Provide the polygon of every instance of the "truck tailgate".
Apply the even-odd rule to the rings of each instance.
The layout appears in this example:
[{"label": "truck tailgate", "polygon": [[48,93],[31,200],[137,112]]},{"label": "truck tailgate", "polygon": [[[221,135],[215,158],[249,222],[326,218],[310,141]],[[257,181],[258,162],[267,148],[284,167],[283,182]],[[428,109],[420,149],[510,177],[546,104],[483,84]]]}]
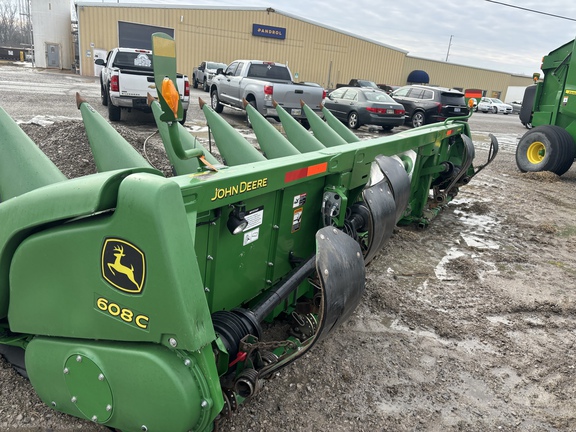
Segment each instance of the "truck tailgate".
[{"label": "truck tailgate", "polygon": [[148,92],[155,98],[157,94],[154,80],[154,76],[143,72],[123,70],[119,72],[120,94],[122,96],[141,97],[146,98]]},{"label": "truck tailgate", "polygon": [[274,84],[273,96],[277,103],[278,103],[285,109],[301,108],[301,101],[304,101],[307,105],[313,109],[319,109],[322,101],[324,90],[320,87],[295,84],[278,84]]}]

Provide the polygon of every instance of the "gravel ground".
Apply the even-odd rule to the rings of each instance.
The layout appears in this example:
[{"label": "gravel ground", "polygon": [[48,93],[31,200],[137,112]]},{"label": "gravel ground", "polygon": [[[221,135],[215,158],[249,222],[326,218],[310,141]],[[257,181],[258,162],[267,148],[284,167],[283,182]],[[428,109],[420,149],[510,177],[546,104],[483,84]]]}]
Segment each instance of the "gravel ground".
[{"label": "gravel ground", "polygon": [[[495,133],[503,147],[496,160],[473,180],[426,230],[399,226],[390,241],[367,269],[367,286],[363,300],[351,319],[302,358],[266,382],[262,392],[241,407],[235,415],[221,425],[221,430],[278,431],[515,431],[576,431],[575,389],[576,347],[576,263],[574,259],[576,228],[574,205],[576,198],[576,167],[560,177],[548,173],[520,174],[514,162],[514,142],[524,131],[516,116],[476,114],[470,119],[479,162],[485,158],[489,132]],[[37,431],[62,430],[105,431],[103,427],[55,412],[41,403],[28,382],[0,360],[0,430],[22,430]],[[69,177],[94,170],[80,122],[66,121],[49,126],[25,125],[21,126]],[[118,130],[159,168],[166,170],[159,141],[149,118],[136,116],[120,124]],[[193,112],[186,124],[204,140],[203,118]],[[236,126],[241,125],[241,115],[225,113],[225,117]],[[363,137],[382,134],[363,127],[358,134]],[[56,108],[44,106],[44,113],[52,113]],[[89,102],[98,107],[96,95]]]}]

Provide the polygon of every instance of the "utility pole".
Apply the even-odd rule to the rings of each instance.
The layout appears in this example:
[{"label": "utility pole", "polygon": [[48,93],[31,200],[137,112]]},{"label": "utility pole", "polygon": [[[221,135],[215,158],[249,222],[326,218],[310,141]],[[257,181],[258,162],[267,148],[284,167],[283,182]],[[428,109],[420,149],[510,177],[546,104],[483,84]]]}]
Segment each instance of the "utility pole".
[{"label": "utility pole", "polygon": [[451,34],[450,39],[447,52],[446,58],[445,62],[446,61],[447,63],[449,55],[450,51],[450,49],[452,41],[453,35],[452,36]]}]

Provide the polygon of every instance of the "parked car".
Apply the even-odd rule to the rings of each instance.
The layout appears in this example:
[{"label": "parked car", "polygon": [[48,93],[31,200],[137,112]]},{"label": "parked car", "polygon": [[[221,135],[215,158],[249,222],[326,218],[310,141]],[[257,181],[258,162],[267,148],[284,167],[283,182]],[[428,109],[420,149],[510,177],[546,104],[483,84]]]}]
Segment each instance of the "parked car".
[{"label": "parked car", "polygon": [[519,114],[522,107],[522,101],[514,101],[509,103],[509,105],[511,105],[513,109],[512,113],[515,114]]},{"label": "parked car", "polygon": [[224,63],[222,63],[211,61],[204,61],[196,68],[194,68],[192,76],[192,83],[194,88],[202,87],[205,92],[207,92],[210,86],[212,79],[219,68],[225,69],[228,66]]},{"label": "parked car", "polygon": [[370,88],[379,89],[379,88],[375,82],[367,80],[361,79],[352,79],[346,84],[337,83],[335,88],[350,87],[366,87]]},{"label": "parked car", "polygon": [[326,108],[336,117],[348,125],[349,128],[356,129],[362,125],[375,125],[380,126],[387,131],[391,130],[396,126],[403,125],[405,120],[405,110],[403,106],[395,101],[385,92],[381,90],[364,87],[342,87],[333,91],[325,98],[323,103]]},{"label": "parked car", "polygon": [[469,113],[469,108],[466,103],[464,93],[457,90],[448,88],[417,85],[408,85],[395,90],[392,94],[392,98],[399,103],[403,105],[406,111],[406,117],[413,127],[418,127],[430,123],[443,121],[450,117],[461,116],[467,116]]},{"label": "parked car", "polygon": [[472,109],[475,113],[478,109],[477,108],[478,104],[478,100],[475,98],[471,98],[468,100],[468,104],[469,108],[471,103],[472,107]]},{"label": "parked car", "polygon": [[501,101],[500,99],[483,97],[478,104],[477,110],[485,113],[490,112],[497,114],[500,113],[509,114],[513,112],[512,106]]},{"label": "parked car", "polygon": [[391,94],[396,90],[402,87],[403,86],[396,85],[378,84],[377,83],[378,88],[385,91],[386,93]]}]

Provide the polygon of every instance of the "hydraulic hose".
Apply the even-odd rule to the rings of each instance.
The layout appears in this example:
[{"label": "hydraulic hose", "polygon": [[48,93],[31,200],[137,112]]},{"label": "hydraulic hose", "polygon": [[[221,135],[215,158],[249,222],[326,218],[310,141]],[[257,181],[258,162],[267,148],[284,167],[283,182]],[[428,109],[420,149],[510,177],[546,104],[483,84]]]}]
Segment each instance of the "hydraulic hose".
[{"label": "hydraulic hose", "polygon": [[252,311],[259,323],[276,308],[283,301],[308,277],[314,272],[315,268],[316,255],[313,255],[296,268],[280,283],[265,296],[252,310]]}]

